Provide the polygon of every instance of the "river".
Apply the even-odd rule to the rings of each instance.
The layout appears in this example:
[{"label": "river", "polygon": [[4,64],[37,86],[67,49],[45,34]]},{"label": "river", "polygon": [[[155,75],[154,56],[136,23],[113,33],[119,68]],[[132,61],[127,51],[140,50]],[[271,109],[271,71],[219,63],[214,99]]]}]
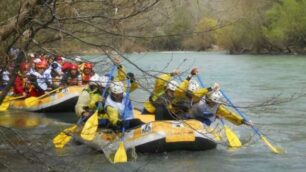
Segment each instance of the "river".
[{"label": "river", "polygon": [[[180,151],[160,154],[138,154],[137,161],[130,161],[125,164],[114,165],[109,163],[102,153],[80,144],[71,143],[61,150],[55,150],[52,145],[52,138],[61,130],[77,120],[73,112],[67,113],[40,114],[36,113],[10,111],[0,113],[1,126],[0,131],[0,171],[136,171],[188,171],[192,172],[203,171],[214,171],[218,172],[227,171],[253,171],[258,172],[273,171],[278,172],[297,171],[305,171],[306,167],[306,95],[306,57],[283,55],[274,56],[238,55],[228,55],[222,52],[154,52],[141,54],[132,54],[126,55],[136,64],[143,69],[152,71],[161,70],[169,72],[179,66],[182,72],[195,66],[200,69],[200,74],[207,85],[211,85],[215,82],[219,82],[222,88],[236,105],[243,107],[242,109],[259,129],[262,133],[266,134],[273,144],[281,147],[286,151],[281,156],[271,153],[261,140],[254,136],[253,131],[247,127],[234,127],[235,131],[243,137],[252,136],[252,143],[239,149],[229,150],[220,144],[215,150],[195,152]],[[141,107],[141,103],[148,97],[147,91],[137,90],[132,98],[136,106]],[[144,78],[134,65],[126,64],[127,70],[135,72],[136,76]],[[100,71],[99,64],[95,68]]]}]

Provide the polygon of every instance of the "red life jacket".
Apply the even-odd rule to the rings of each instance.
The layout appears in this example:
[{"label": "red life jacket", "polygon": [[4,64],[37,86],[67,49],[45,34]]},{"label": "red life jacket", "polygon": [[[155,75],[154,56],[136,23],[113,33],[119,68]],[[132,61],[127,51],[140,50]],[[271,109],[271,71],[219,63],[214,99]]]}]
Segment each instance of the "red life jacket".
[{"label": "red life jacket", "polygon": [[24,81],[23,81],[24,79],[19,75],[17,75],[14,83],[14,87],[13,90],[14,94],[21,95],[25,92],[24,85]]},{"label": "red life jacket", "polygon": [[88,84],[90,80],[90,78],[93,76],[91,74],[87,75],[83,73],[82,76],[82,84]]}]

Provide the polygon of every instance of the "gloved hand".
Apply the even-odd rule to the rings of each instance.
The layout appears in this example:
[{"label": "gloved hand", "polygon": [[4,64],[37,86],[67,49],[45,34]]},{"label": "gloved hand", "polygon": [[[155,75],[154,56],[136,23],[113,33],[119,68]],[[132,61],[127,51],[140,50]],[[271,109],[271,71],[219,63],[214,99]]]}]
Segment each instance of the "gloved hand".
[{"label": "gloved hand", "polygon": [[170,73],[172,75],[170,76],[175,76],[180,74],[180,70],[179,69],[175,69],[174,71]]},{"label": "gloved hand", "polygon": [[117,127],[121,128],[123,124],[121,120],[118,120],[116,124]]},{"label": "gloved hand", "polygon": [[99,113],[105,113],[104,104],[104,102],[102,101],[98,101],[97,103],[96,101],[96,105],[98,112]]},{"label": "gloved hand", "polygon": [[212,88],[213,91],[216,92],[214,91],[219,91],[220,89],[220,84],[219,83],[215,83]]},{"label": "gloved hand", "polygon": [[243,119],[243,122],[242,123],[248,126],[253,126],[253,124],[251,120],[249,120]]},{"label": "gloved hand", "polygon": [[92,114],[90,112],[86,111],[81,114],[83,117],[88,117]]},{"label": "gloved hand", "polygon": [[131,82],[134,82],[135,80],[135,76],[132,72],[128,72],[127,74],[127,78],[131,80]]},{"label": "gloved hand", "polygon": [[116,65],[120,65],[121,64],[121,60],[119,55],[115,55],[114,58],[114,62]]},{"label": "gloved hand", "polygon": [[193,68],[190,73],[192,75],[197,75],[199,72],[198,68]]}]

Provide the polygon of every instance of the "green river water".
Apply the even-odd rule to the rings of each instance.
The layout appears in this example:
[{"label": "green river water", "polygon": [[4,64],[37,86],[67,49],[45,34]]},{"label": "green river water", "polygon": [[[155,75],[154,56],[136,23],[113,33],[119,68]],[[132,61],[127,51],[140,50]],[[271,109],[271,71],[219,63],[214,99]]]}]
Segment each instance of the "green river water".
[{"label": "green river water", "polygon": [[[283,148],[286,152],[281,155],[274,154],[254,135],[252,130],[247,127],[234,127],[235,131],[244,139],[252,138],[252,142],[246,146],[236,150],[229,150],[222,145],[218,145],[217,149],[207,151],[191,152],[181,151],[158,154],[138,154],[137,161],[131,161],[125,164],[114,165],[109,163],[101,152],[92,149],[84,145],[71,143],[61,150],[55,150],[52,145],[52,138],[61,130],[77,120],[73,113],[58,113],[44,114],[24,112],[0,112],[0,121],[14,119],[14,124],[2,122],[0,129],[0,171],[103,171],[153,171],[182,171],[194,172],[198,171],[215,172],[230,171],[234,172],[245,171],[265,172],[270,171],[280,172],[295,171],[306,171],[306,165],[306,60],[306,56],[266,56],[244,55],[228,55],[224,53],[208,52],[154,52],[142,54],[134,54],[126,55],[142,69],[156,71],[162,70],[168,72],[179,66],[182,72],[193,67],[199,67],[201,76],[207,85],[211,85],[215,82],[219,82],[223,89],[236,105],[247,108],[242,109],[259,129],[268,136],[272,143]],[[142,90],[138,90],[132,95],[132,99],[137,107],[141,108],[141,103],[148,97],[148,93]],[[136,76],[143,78],[134,65],[126,64],[127,70],[135,72]],[[95,69],[99,72],[101,69],[98,64]],[[25,119],[33,119],[27,124]],[[32,124],[33,127],[24,127]]]}]

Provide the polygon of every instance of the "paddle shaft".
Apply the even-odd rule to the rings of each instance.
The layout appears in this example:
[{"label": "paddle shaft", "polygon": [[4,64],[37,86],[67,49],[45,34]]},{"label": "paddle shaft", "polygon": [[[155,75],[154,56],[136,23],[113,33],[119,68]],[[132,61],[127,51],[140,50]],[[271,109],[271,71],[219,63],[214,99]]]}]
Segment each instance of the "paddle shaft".
[{"label": "paddle shaft", "polygon": [[106,86],[104,90],[103,89],[102,97],[104,98],[105,95],[108,87],[109,87],[110,83],[111,80],[116,69],[116,65],[113,65],[112,69],[111,70],[109,78],[108,78]]},{"label": "paddle shaft", "polygon": [[40,99],[55,92],[61,89],[62,89],[62,87],[58,87],[60,88],[57,88],[51,91],[46,93],[41,96],[37,97],[37,99]]},{"label": "paddle shaft", "polygon": [[[127,112],[127,107],[129,102],[130,88],[130,83],[131,85],[129,78],[127,81],[127,90],[124,103],[125,105],[123,112],[122,118],[124,119],[122,120],[125,120],[126,110]],[[126,132],[125,131],[125,122],[123,122],[122,125],[122,133]]]},{"label": "paddle shaft", "polygon": [[24,96],[17,96],[19,97],[15,97],[13,98],[2,102],[8,102],[19,99],[24,98],[26,97]]}]

